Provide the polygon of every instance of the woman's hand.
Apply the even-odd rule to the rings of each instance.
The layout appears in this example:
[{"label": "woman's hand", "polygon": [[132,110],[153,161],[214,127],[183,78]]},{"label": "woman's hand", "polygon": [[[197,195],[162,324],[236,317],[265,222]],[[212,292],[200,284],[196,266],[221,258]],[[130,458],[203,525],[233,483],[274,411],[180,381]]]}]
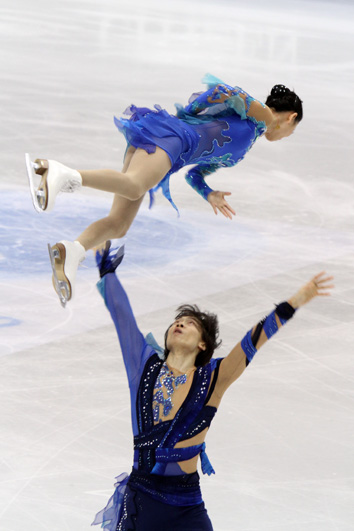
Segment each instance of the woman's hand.
[{"label": "woman's hand", "polygon": [[322,272],[312,278],[308,283],[301,287],[299,291],[292,297],[288,301],[291,306],[295,309],[300,307],[307,303],[315,297],[318,296],[328,296],[331,294],[330,290],[334,288],[334,285],[330,283],[334,278],[331,276],[325,276],[326,272]]},{"label": "woman's hand", "polygon": [[207,200],[211,205],[216,215],[218,210],[227,218],[232,219],[232,215],[236,215],[236,213],[227,202],[224,197],[227,195],[231,195],[231,192],[213,191],[208,194]]}]

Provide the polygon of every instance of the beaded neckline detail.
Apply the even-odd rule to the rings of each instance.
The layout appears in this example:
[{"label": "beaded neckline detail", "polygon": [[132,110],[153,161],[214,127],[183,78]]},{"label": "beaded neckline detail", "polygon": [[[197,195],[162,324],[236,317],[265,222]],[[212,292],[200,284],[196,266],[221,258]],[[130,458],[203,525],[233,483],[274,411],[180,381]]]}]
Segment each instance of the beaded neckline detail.
[{"label": "beaded neckline detail", "polygon": [[172,370],[164,363],[161,368],[154,387],[153,405],[153,418],[155,423],[159,423],[163,421],[162,417],[167,417],[173,408],[172,397],[176,388],[186,383],[187,379],[187,374],[183,374],[178,376],[175,376]]}]

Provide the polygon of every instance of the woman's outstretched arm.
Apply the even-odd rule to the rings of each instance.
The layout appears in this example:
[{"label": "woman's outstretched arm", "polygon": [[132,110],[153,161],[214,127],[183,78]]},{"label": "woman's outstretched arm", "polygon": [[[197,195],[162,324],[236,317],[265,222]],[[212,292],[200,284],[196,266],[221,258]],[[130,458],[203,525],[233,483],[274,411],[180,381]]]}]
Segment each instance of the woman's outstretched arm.
[{"label": "woman's outstretched arm", "polygon": [[204,165],[198,165],[189,170],[185,178],[187,183],[206,200],[211,204],[215,214],[217,214],[218,209],[226,218],[232,219],[232,215],[235,215],[236,213],[225,199],[225,196],[231,195],[231,192],[223,191],[215,191],[209,187],[204,178],[217,170],[219,166],[210,164],[208,165]]}]

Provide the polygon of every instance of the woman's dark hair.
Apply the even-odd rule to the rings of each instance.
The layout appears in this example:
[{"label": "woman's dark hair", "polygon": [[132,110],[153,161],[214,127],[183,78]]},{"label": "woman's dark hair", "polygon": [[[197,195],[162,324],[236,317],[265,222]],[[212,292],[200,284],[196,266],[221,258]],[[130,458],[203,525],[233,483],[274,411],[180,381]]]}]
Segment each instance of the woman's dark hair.
[{"label": "woman's dark hair", "polygon": [[[183,317],[192,317],[197,320],[201,328],[202,340],[206,345],[206,349],[199,352],[195,361],[195,366],[197,367],[206,365],[211,359],[215,349],[219,347],[222,341],[218,341],[219,332],[219,328],[217,316],[215,314],[207,312],[202,312],[197,305],[190,305],[186,304],[177,308],[177,314],[174,320],[177,320]],[[167,359],[169,352],[166,344],[169,327],[165,333],[165,359]]]},{"label": "woman's dark hair", "polygon": [[278,112],[288,111],[292,111],[297,113],[297,117],[295,118],[295,122],[298,123],[302,120],[303,116],[303,112],[302,101],[296,94],[288,88],[283,85],[275,85],[272,89],[265,102],[267,106],[273,108]]}]

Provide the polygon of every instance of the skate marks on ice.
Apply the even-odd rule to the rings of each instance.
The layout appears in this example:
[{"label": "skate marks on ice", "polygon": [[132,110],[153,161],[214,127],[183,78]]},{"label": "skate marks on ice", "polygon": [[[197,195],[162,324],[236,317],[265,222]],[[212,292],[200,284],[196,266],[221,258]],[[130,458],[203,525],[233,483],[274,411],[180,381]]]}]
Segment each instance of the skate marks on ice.
[{"label": "skate marks on ice", "polygon": [[[78,194],[74,197],[68,194],[58,196],[55,210],[47,214],[39,215],[34,212],[27,189],[20,188],[9,190],[1,189],[1,222],[3,229],[0,234],[0,274],[7,275],[41,274],[51,272],[46,249],[48,241],[58,241],[62,239],[74,240],[81,231],[94,221],[108,215],[111,206],[110,200],[90,195]],[[135,221],[129,234],[130,243],[128,252],[132,261],[141,263],[144,267],[164,266],[175,260],[195,247],[204,233],[201,228],[196,235],[182,218],[177,218],[175,211],[167,207],[162,207],[163,213],[159,215],[156,208],[150,211],[146,208],[142,209]],[[84,267],[91,269],[96,268],[92,253],[88,253]]]},{"label": "skate marks on ice", "polygon": [[[295,254],[297,268],[346,256],[354,248],[354,237],[349,231],[327,230],[320,227],[246,218],[235,218],[231,224],[219,216],[215,217],[208,210],[198,212],[182,209],[180,219],[169,206],[157,206],[151,211],[144,205],[126,238],[125,260],[120,269],[120,275],[126,286],[137,316],[180,304],[201,297],[206,297],[281,274],[293,272]],[[89,253],[78,273],[75,298],[62,310],[52,286],[50,261],[46,249],[47,241],[58,241],[64,237],[73,240],[91,221],[105,216],[109,210],[109,201],[79,194],[75,196],[75,217],[72,213],[73,197],[59,196],[56,211],[48,215],[36,214],[31,206],[28,190],[2,191],[3,222],[6,226],[0,237],[2,253],[0,263],[1,292],[0,309],[0,322],[7,332],[0,337],[0,351],[2,355],[50,342],[72,334],[80,334],[110,323],[102,307],[102,302],[95,286],[98,276],[93,253]]]},{"label": "skate marks on ice", "polygon": [[[22,333],[8,331],[6,338],[1,338],[1,355],[57,339],[71,333],[79,333],[108,323],[107,316],[102,311],[100,298],[95,287],[98,277],[93,253],[89,253],[77,276],[77,294],[74,300],[68,304],[65,315],[58,311],[58,305],[52,286],[51,275],[52,271],[46,248],[48,241],[58,241],[64,237],[72,241],[91,221],[107,216],[110,206],[109,201],[79,194],[75,195],[75,215],[73,216],[73,197],[58,197],[56,211],[47,215],[34,213],[27,190],[2,190],[2,220],[6,228],[0,235],[1,251],[0,267],[1,289],[0,314],[9,318],[3,323],[15,323],[22,328]],[[203,223],[203,219],[196,217],[197,224],[193,226],[194,221],[177,217],[175,211],[168,206],[149,211],[145,205],[135,220],[127,238],[126,257],[120,273],[125,277],[134,279],[134,285],[140,288],[139,307],[146,294],[153,290],[156,304],[158,291],[166,291],[165,277],[202,269],[207,270],[212,259],[222,252],[222,243],[218,239],[215,229],[210,222]],[[257,231],[244,226],[243,231],[244,251],[240,240],[236,256],[238,260],[242,254],[249,254],[249,244],[257,238]],[[83,318],[70,323],[72,311],[83,314]],[[175,295],[173,289],[167,297],[169,303],[174,301]],[[187,296],[187,289],[179,288],[180,296]],[[167,303],[162,296],[158,307]],[[94,311],[97,304],[100,308],[98,314]],[[255,247],[259,250],[261,246],[259,241]],[[42,323],[41,328],[36,324],[36,320]],[[139,292],[134,288],[133,297]],[[231,254],[236,252],[234,248],[230,249]]]},{"label": "skate marks on ice", "polygon": [[[159,341],[177,303],[190,301],[221,314],[223,353],[266,311],[321,266],[336,276],[336,292],[332,299],[304,309],[255,360],[247,372],[227,394],[208,438],[208,452],[217,473],[213,479],[202,478],[204,498],[216,531],[352,531],[354,518],[352,382],[353,366],[353,249],[352,162],[348,132],[353,129],[353,51],[352,9],[338,2],[258,2],[250,8],[230,0],[215,11],[215,2],[139,2],[130,5],[104,0],[97,6],[74,2],[50,6],[36,0],[32,6],[22,0],[3,9],[2,36],[8,40],[2,73],[5,102],[1,158],[5,185],[25,185],[23,152],[43,149],[42,154],[76,162],[78,156],[91,167],[110,152],[108,164],[119,164],[125,149],[111,125],[113,114],[132,102],[149,105],[160,103],[171,111],[175,102],[202,88],[198,81],[207,70],[232,83],[236,83],[262,97],[274,83],[292,84],[304,100],[305,119],[292,139],[271,147],[263,140],[233,174],[217,175],[214,182],[224,190],[233,179],[233,198],[243,214],[227,226],[206,210],[193,214],[199,202],[190,189],[178,206],[190,206],[177,221],[173,210],[142,210],[126,242],[126,256],[120,271],[143,332],[153,331]],[[107,214],[110,204],[85,194],[58,198],[58,206],[49,216],[35,214],[28,189],[19,189],[1,220],[0,350],[16,354],[2,357],[1,407],[0,531],[88,531],[93,517],[113,492],[114,476],[131,468],[131,432],[129,422],[129,396],[114,330],[95,287],[97,271],[90,255],[79,273],[77,298],[62,311],[52,287],[46,243],[75,237],[87,224]],[[297,173],[301,182],[315,185],[304,214],[303,203],[290,180],[280,177],[272,183],[270,169]],[[46,75],[33,75],[45,65]],[[42,23],[38,32],[38,12]]]}]

